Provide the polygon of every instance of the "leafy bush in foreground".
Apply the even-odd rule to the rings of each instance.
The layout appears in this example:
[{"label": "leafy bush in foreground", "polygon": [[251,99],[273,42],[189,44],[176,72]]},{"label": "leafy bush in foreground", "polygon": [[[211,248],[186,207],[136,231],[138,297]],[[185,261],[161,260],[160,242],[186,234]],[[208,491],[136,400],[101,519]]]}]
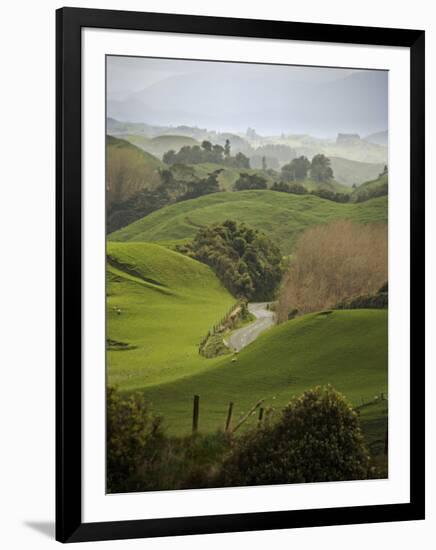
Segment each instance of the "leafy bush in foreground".
[{"label": "leafy bush in foreground", "polygon": [[372,475],[369,455],[365,445],[358,417],[344,397],[329,386],[306,391],[303,395],[295,399],[285,408],[279,421],[273,426],[251,432],[244,436],[235,444],[232,452],[224,462],[219,477],[222,485],[227,486],[317,482],[366,479]]},{"label": "leafy bush in foreground", "polygon": [[200,434],[183,437],[169,437],[165,435],[162,426],[162,419],[151,414],[143,395],[139,392],[127,397],[123,396],[113,388],[107,390],[107,489],[109,493],[165,490],[209,487],[214,485],[217,472],[230,444],[230,436],[222,432],[204,435]]},{"label": "leafy bush in foreground", "polygon": [[106,409],[107,419],[107,484],[108,492],[125,492],[139,490],[150,490],[155,488],[153,472],[160,459],[159,455],[164,443],[164,439],[161,427],[161,421],[159,417],[152,416],[142,394],[138,393],[123,398],[114,388],[108,388],[107,393]]}]

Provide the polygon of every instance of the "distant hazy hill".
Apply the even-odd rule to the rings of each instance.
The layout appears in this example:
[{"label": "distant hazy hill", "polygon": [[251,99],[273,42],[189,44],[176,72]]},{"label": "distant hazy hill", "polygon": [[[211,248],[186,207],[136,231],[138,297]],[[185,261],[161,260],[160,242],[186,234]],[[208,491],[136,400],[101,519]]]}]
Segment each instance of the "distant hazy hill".
[{"label": "distant hazy hill", "polygon": [[362,223],[380,221],[387,222],[387,197],[382,197],[356,204],[341,204],[309,195],[297,195],[264,190],[266,191],[248,191],[225,193],[215,193],[162,208],[127,226],[109,235],[109,239],[115,241],[159,242],[191,238],[197,233],[199,227],[232,219],[247,223],[269,235],[280,247],[283,253],[289,254],[299,233],[307,227],[339,219],[349,219]]},{"label": "distant hazy hill", "polygon": [[160,183],[160,179],[159,170],[163,165],[160,160],[139,148],[124,140],[108,135],[106,139],[106,151],[107,155],[106,159],[106,180],[108,207],[114,202],[123,201],[145,188],[152,188]]},{"label": "distant hazy hill", "polygon": [[330,135],[337,132],[357,132],[363,136],[385,125],[387,116],[386,75],[381,71],[360,71],[344,77],[318,83],[302,79],[296,81],[292,71],[282,71],[274,76],[274,87],[263,72],[252,71],[250,66],[217,64],[213,71],[198,64],[193,71],[175,75],[152,84],[120,101],[108,101],[108,113],[111,117],[122,120],[132,120],[165,126],[187,125],[214,128],[246,128],[256,123],[256,115],[261,108],[262,115],[258,130],[263,133],[280,135],[283,130],[294,128],[296,132]]},{"label": "distant hazy hill", "polygon": [[359,185],[370,180],[376,179],[383,170],[384,166],[384,163],[369,163],[356,161],[338,157],[330,157],[332,167],[335,179],[344,185],[351,186],[355,184]]},{"label": "distant hazy hill", "polygon": [[387,146],[388,144],[388,131],[386,130],[387,131],[383,131],[371,134],[365,137],[364,140],[375,144]]},{"label": "distant hazy hill", "polygon": [[172,135],[161,135],[153,138],[149,138],[145,136],[134,134],[127,134],[122,136],[124,139],[157,157],[162,158],[163,154],[170,150],[177,152],[184,146],[188,146],[201,145],[198,141],[188,136]]}]

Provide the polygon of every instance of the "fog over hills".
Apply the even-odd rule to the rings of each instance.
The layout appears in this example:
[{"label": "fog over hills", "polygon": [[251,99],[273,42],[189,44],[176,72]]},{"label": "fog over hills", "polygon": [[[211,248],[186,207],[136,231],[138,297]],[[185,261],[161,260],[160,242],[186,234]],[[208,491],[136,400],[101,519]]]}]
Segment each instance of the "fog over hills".
[{"label": "fog over hills", "polygon": [[388,127],[388,71],[361,70],[196,61],[119,57],[110,55],[107,62],[107,113],[109,117],[132,122],[143,122],[156,125],[186,125],[212,128],[218,131],[244,132],[249,126],[264,135],[278,135],[282,133],[305,134],[321,137],[333,137],[340,133],[358,133],[362,136],[382,131]]}]

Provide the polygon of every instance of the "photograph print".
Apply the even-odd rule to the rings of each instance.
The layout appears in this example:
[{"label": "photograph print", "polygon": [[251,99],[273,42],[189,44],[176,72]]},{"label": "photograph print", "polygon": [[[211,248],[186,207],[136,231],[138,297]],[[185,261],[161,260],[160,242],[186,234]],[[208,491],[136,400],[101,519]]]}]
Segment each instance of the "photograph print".
[{"label": "photograph print", "polygon": [[388,71],[344,68],[115,56],[106,56],[106,492],[119,493],[383,479],[388,478]]}]

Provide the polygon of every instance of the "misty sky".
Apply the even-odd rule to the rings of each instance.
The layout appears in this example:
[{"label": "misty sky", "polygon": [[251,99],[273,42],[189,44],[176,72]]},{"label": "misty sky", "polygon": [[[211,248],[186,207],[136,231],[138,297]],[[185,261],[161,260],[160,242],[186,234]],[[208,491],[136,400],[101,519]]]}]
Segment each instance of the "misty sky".
[{"label": "misty sky", "polygon": [[107,99],[108,115],[119,120],[171,126],[186,125],[202,127],[211,130],[244,132],[248,126],[265,135],[277,135],[282,133],[309,134],[320,137],[333,137],[339,132],[355,132],[363,135],[388,129],[388,71],[380,71],[214,62],[140,58],[109,56],[107,60]]}]

